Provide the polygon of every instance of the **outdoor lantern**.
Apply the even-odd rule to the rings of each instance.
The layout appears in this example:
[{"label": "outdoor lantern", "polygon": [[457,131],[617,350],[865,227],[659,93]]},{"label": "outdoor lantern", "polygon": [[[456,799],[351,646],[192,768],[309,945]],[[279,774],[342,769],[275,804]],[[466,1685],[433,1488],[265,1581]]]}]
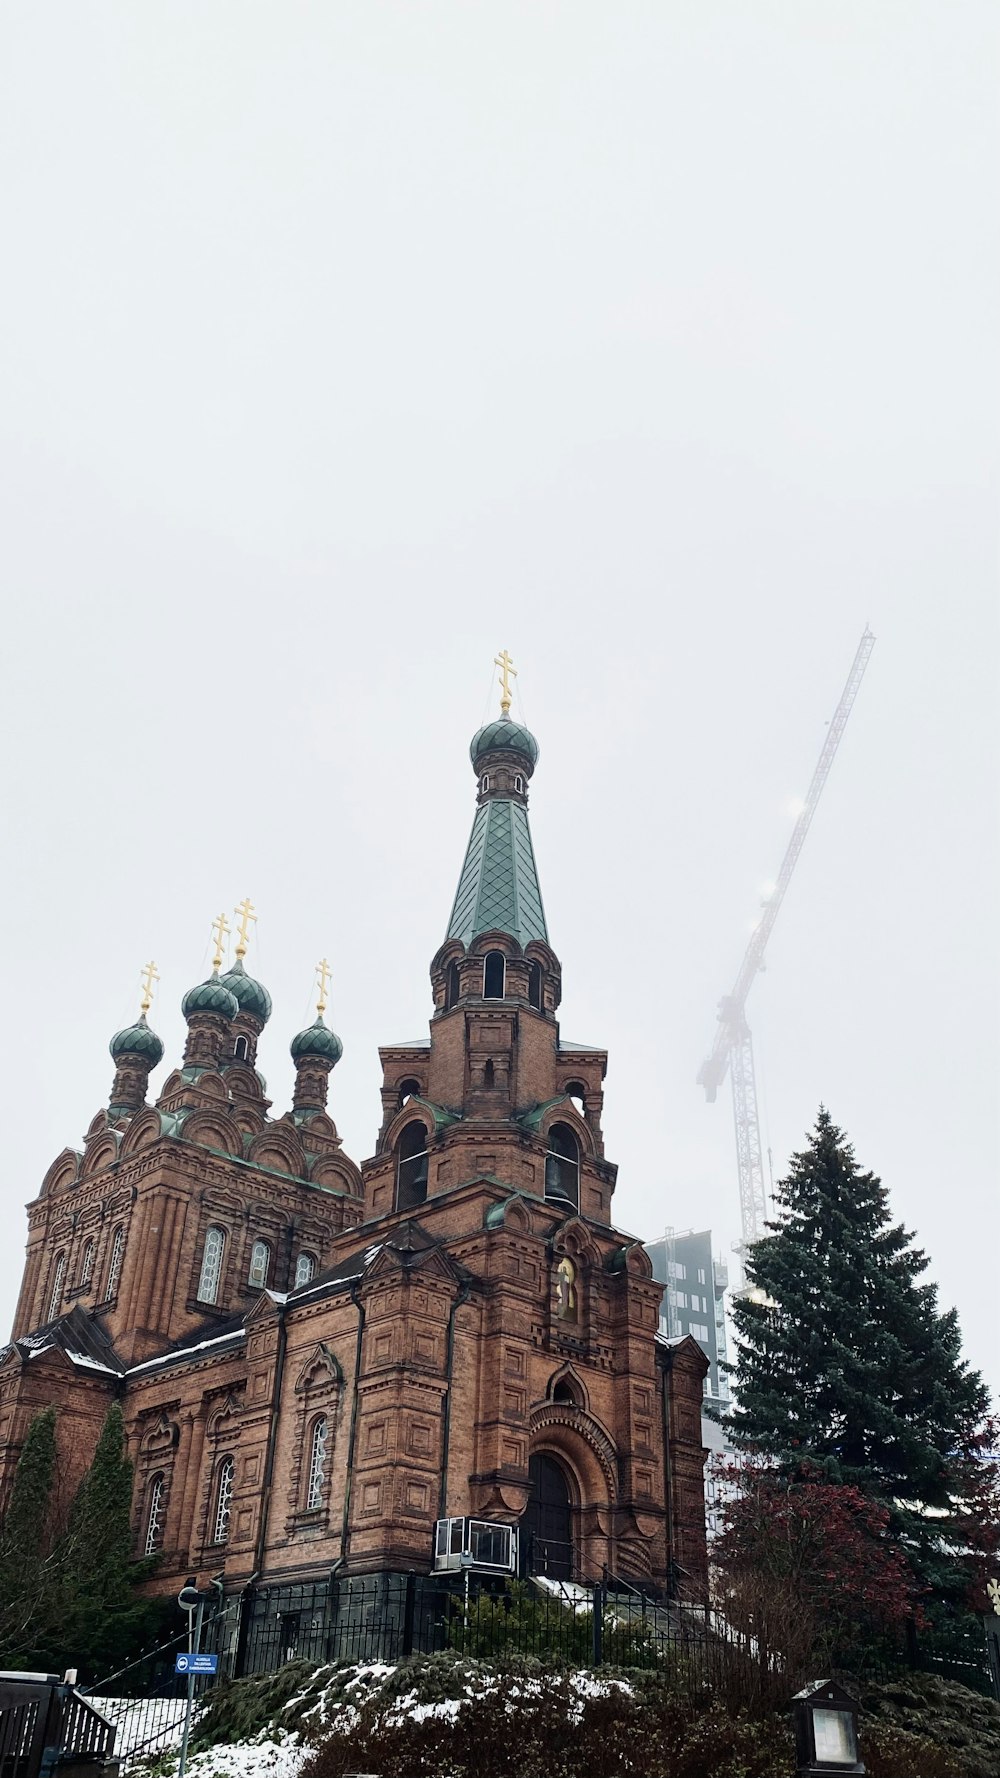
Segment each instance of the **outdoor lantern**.
[{"label": "outdoor lantern", "polygon": [[821,1680],[808,1685],[795,1695],[792,1704],[797,1760],[797,1778],[818,1778],[819,1774],[864,1774],[865,1768],[859,1757],[857,1728],[858,1704],[835,1680]]}]

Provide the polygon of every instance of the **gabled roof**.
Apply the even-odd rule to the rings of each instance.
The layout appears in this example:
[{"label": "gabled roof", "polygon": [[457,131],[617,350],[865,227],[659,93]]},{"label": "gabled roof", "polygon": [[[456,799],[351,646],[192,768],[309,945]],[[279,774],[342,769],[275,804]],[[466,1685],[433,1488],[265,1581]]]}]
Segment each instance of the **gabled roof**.
[{"label": "gabled roof", "polygon": [[446,937],[458,939],[467,945],[480,933],[496,930],[508,933],[523,946],[532,940],[549,942],[526,808],[521,802],[496,796],[485,801],[477,809]]},{"label": "gabled roof", "polygon": [[49,1353],[60,1353],[77,1368],[114,1376],[122,1376],[125,1367],[115,1353],[111,1340],[99,1323],[75,1305],[70,1312],[11,1342],[0,1351],[0,1363],[14,1351],[25,1362]]}]

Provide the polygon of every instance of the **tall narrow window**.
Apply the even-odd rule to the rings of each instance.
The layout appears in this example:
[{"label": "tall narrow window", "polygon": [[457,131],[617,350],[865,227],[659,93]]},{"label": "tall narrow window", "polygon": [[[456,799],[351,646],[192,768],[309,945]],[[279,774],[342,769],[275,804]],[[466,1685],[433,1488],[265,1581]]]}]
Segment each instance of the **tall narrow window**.
[{"label": "tall narrow window", "polygon": [[228,1540],[231,1516],[234,1475],[234,1463],[232,1457],[226,1457],[219,1468],[216,1495],[216,1506],[212,1542],[216,1545],[225,1544]]},{"label": "tall narrow window", "polygon": [[81,1258],[79,1283],[82,1288],[90,1284],[93,1272],[95,1245],[93,1239],[88,1239],[84,1246]]},{"label": "tall narrow window", "polygon": [[308,1284],[315,1275],[316,1263],[314,1256],[308,1252],[301,1252],[298,1257],[296,1264],[294,1282],[296,1288]]},{"label": "tall narrow window", "polygon": [[484,1070],[484,1087],[487,1089],[493,1089],[495,1082],[495,1069],[492,1059],[487,1059]]},{"label": "tall narrow window", "polygon": [[505,959],[503,953],[491,952],[486,955],[484,962],[484,998],[499,999],[504,998],[505,976]]},{"label": "tall narrow window", "polygon": [[123,1225],[119,1225],[114,1232],[109,1260],[105,1297],[105,1301],[112,1301],[116,1295],[122,1268],[125,1245],[125,1230]]},{"label": "tall narrow window", "polygon": [[216,1303],[220,1287],[225,1239],[224,1230],[211,1226],[206,1233],[197,1295],[199,1301],[209,1304]]},{"label": "tall narrow window", "polygon": [[249,1043],[248,1039],[245,1035],[241,1035],[236,1038],[234,1049],[234,1060],[237,1062],[247,1062],[249,1059]]},{"label": "tall narrow window", "polygon": [[574,1133],[566,1124],[554,1124],[549,1134],[545,1165],[545,1196],[547,1200],[560,1202],[574,1209],[579,1209],[579,1151]]},{"label": "tall narrow window", "polygon": [[400,1136],[397,1149],[397,1209],[403,1210],[415,1208],[426,1201],[428,1177],[428,1140],[426,1128],[420,1121],[406,1125]]},{"label": "tall narrow window", "polygon": [[528,995],[529,1005],[533,1008],[540,1010],[542,1005],[542,973],[540,964],[536,961],[532,961],[529,966],[528,985]]},{"label": "tall narrow window", "polygon": [[143,1555],[149,1556],[156,1552],[161,1545],[164,1492],[164,1484],[162,1475],[158,1475],[153,1478],[150,1488]]},{"label": "tall narrow window", "polygon": [[325,1417],[318,1420],[314,1425],[311,1443],[306,1506],[308,1510],[315,1510],[321,1506],[325,1478],[328,1431],[328,1422]]},{"label": "tall narrow window", "polygon": [[458,963],[454,961],[448,964],[446,990],[446,1008],[450,1009],[456,1005],[460,996],[460,977]]},{"label": "tall narrow window", "polygon": [[52,1284],[47,1319],[51,1321],[57,1316],[62,1300],[66,1269],[66,1256],[64,1252],[59,1254],[56,1259],[52,1276]]},{"label": "tall narrow window", "polygon": [[253,1243],[248,1279],[250,1287],[266,1288],[270,1261],[270,1247],[266,1242],[259,1240]]}]

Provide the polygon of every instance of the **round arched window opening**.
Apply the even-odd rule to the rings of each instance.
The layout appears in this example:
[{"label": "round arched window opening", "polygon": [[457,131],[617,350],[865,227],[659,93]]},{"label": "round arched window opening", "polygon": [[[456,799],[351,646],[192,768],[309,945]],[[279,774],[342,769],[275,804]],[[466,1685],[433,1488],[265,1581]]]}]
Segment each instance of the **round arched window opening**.
[{"label": "round arched window opening", "polygon": [[505,958],[502,952],[494,951],[487,954],[484,960],[483,996],[487,999],[503,999],[505,991]]},{"label": "round arched window opening", "polygon": [[523,793],[524,787],[524,782],[523,778],[520,774],[516,774],[514,778],[514,788],[516,793]]},{"label": "round arched window opening", "polygon": [[399,1082],[397,1090],[397,1109],[402,1108],[411,1097],[420,1095],[420,1082],[413,1078],[408,1078]]},{"label": "round arched window opening", "polygon": [[239,1062],[249,1062],[249,1040],[245,1035],[241,1035],[236,1038],[234,1049],[234,1061]]},{"label": "round arched window opening", "polygon": [[406,1125],[399,1138],[396,1151],[397,1160],[396,1209],[406,1210],[418,1207],[426,1201],[428,1180],[428,1134],[423,1122],[416,1121]]},{"label": "round arched window opening", "polygon": [[545,1200],[563,1204],[575,1210],[579,1210],[579,1149],[575,1135],[568,1125],[556,1123],[549,1131],[545,1165]]},{"label": "round arched window opening", "polygon": [[461,985],[458,965],[456,961],[451,961],[448,966],[446,984],[446,1009],[450,1009],[456,1005],[460,997]]},{"label": "round arched window opening", "polygon": [[528,983],[528,1005],[537,1010],[542,1010],[542,973],[541,966],[537,961],[533,961],[529,964]]},{"label": "round arched window opening", "polygon": [[482,793],[487,793],[490,788],[490,777],[488,773],[483,773],[481,780],[481,789]]}]

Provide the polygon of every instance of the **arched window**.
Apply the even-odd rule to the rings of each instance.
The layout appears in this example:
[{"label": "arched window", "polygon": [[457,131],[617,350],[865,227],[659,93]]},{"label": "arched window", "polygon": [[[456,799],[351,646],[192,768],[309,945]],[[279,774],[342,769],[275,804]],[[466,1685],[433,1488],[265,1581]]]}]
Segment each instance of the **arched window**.
[{"label": "arched window", "polygon": [[89,1285],[92,1278],[95,1252],[95,1244],[93,1239],[88,1239],[84,1245],[81,1258],[79,1283],[82,1288]]},{"label": "arched window", "polygon": [[215,1510],[212,1541],[214,1545],[224,1545],[228,1540],[231,1516],[234,1478],[234,1463],[232,1457],[226,1457],[219,1466],[215,1499]]},{"label": "arched window", "polygon": [[143,1554],[148,1557],[159,1549],[162,1541],[162,1527],[164,1496],[164,1481],[162,1475],[155,1475],[152,1480],[149,1492],[146,1526]]},{"label": "arched window", "polygon": [[324,1417],[315,1422],[312,1434],[308,1475],[306,1506],[306,1510],[315,1510],[321,1506],[325,1479],[328,1432],[328,1420]]},{"label": "arched window", "polygon": [[489,952],[484,959],[484,981],[483,992],[484,998],[495,999],[503,999],[505,986],[505,958],[502,952]]},{"label": "arched window", "polygon": [[415,1095],[420,1096],[420,1084],[416,1079],[408,1078],[400,1082],[397,1091],[397,1108],[402,1108],[409,1098]]},{"label": "arched window", "polygon": [[206,1231],[197,1295],[199,1301],[209,1304],[215,1304],[218,1298],[221,1279],[225,1239],[225,1232],[219,1227],[211,1227]]},{"label": "arched window", "polygon": [[565,1096],[574,1101],[582,1116],[585,1111],[585,1095],[586,1091],[584,1083],[577,1081],[568,1082],[564,1090]]},{"label": "arched window", "polygon": [[397,1148],[397,1181],[396,1208],[402,1210],[418,1207],[426,1201],[428,1177],[428,1133],[422,1122],[412,1122],[405,1127],[400,1136]]},{"label": "arched window", "polygon": [[453,961],[448,964],[446,990],[446,1009],[450,1009],[456,1005],[460,996],[461,986],[459,969],[457,961]]},{"label": "arched window", "polygon": [[568,1378],[562,1377],[553,1387],[551,1391],[551,1398],[554,1403],[578,1406],[582,1405],[577,1390]]},{"label": "arched window", "polygon": [[545,1199],[562,1203],[576,1210],[579,1206],[579,1153],[576,1138],[572,1130],[566,1124],[554,1124],[550,1130],[545,1161]]},{"label": "arched window", "polygon": [[115,1229],[112,1241],[105,1294],[105,1300],[109,1301],[115,1298],[121,1274],[125,1245],[125,1230],[122,1224]]},{"label": "arched window", "polygon": [[245,1035],[241,1035],[236,1038],[234,1049],[234,1060],[237,1062],[247,1062],[249,1059],[249,1040]]},{"label": "arched window", "polygon": [[491,1089],[494,1087],[495,1079],[495,1071],[492,1059],[487,1059],[484,1070],[484,1088]]},{"label": "arched window", "polygon": [[484,793],[488,792],[490,788],[490,778],[488,773],[483,773],[481,780],[481,791]]},{"label": "arched window", "polygon": [[258,1240],[253,1243],[248,1277],[248,1284],[252,1287],[262,1289],[266,1287],[270,1263],[271,1251],[268,1243],[262,1240]]},{"label": "arched window", "polygon": [[62,1300],[66,1269],[66,1256],[64,1251],[57,1255],[54,1265],[47,1320],[51,1321],[57,1316]]},{"label": "arched window", "polygon": [[515,774],[514,781],[514,789],[516,793],[523,793],[524,785],[523,775]]},{"label": "arched window", "polygon": [[542,1006],[542,973],[540,964],[536,961],[532,961],[529,965],[528,984],[528,1000],[531,1007],[540,1010]]},{"label": "arched window", "polygon": [[296,1263],[294,1282],[296,1288],[310,1283],[315,1274],[316,1262],[312,1254],[304,1251],[299,1254]]}]

